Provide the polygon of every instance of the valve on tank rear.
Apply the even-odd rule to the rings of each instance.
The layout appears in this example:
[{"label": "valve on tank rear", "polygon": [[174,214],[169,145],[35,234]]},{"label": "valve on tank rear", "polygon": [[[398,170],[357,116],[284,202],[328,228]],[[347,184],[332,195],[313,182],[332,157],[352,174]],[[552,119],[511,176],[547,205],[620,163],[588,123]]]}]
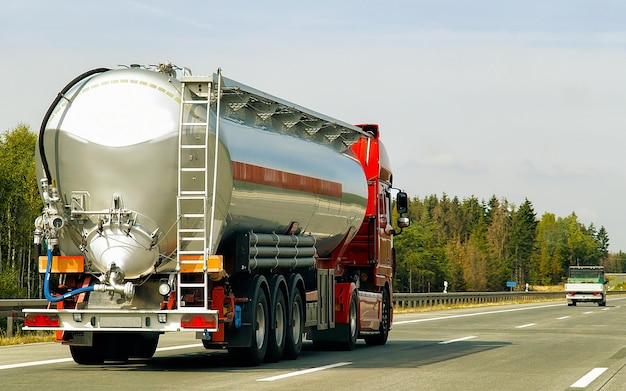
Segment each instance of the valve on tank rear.
[{"label": "valve on tank rear", "polygon": [[135,292],[135,288],[133,284],[129,282],[124,283],[124,278],[125,276],[123,271],[113,263],[110,268],[100,279],[104,284],[106,288],[103,289],[103,291],[108,291],[112,293],[119,293],[123,299],[131,301]]},{"label": "valve on tank rear", "polygon": [[42,195],[44,206],[41,216],[37,217],[35,221],[34,242],[37,246],[42,243],[42,238],[46,242],[48,247],[52,248],[58,244],[59,231],[64,225],[64,219],[59,213],[59,208],[57,204],[60,200],[57,189],[53,181],[50,186],[46,177],[41,180]]}]

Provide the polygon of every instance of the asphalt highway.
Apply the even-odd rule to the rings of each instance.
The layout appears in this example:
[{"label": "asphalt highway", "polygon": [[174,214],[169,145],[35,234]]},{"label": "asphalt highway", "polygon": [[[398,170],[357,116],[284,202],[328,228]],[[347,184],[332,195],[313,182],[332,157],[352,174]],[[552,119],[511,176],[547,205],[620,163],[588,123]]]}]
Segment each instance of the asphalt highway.
[{"label": "asphalt highway", "polygon": [[396,315],[388,343],[384,346],[368,347],[360,340],[353,352],[315,350],[308,342],[298,359],[253,367],[239,367],[230,362],[224,351],[206,351],[191,333],[175,333],[162,336],[155,356],[152,360],[92,366],[81,366],[74,363],[67,347],[52,343],[0,347],[0,388],[4,390],[34,389],[141,390],[277,390],[608,390],[626,390],[626,339],[624,328],[626,321],[626,297],[609,297],[606,308],[587,303],[569,308],[564,301],[518,305],[498,306]]}]

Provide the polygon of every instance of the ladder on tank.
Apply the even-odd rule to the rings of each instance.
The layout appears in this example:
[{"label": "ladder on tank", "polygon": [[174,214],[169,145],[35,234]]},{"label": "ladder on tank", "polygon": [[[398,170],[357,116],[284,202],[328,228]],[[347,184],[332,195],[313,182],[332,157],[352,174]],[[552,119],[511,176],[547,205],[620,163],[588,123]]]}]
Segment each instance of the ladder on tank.
[{"label": "ladder on tank", "polygon": [[[178,165],[177,229],[177,308],[184,309],[186,304],[185,292],[201,292],[203,299],[203,308],[208,309],[209,276],[207,272],[210,238],[206,235],[211,232],[207,215],[207,208],[211,175],[209,171],[209,140],[210,128],[209,124],[212,81],[211,77],[184,76],[180,78],[182,84],[179,126]],[[213,196],[211,206],[213,210],[215,190],[211,189]]]}]

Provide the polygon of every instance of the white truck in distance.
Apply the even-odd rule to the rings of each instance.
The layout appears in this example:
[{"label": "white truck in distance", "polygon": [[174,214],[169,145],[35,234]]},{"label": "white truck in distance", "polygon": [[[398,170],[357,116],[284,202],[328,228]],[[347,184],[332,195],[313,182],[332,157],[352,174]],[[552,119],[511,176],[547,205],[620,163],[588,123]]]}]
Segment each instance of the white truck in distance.
[{"label": "white truck in distance", "polygon": [[605,278],[603,266],[570,266],[568,279],[565,285],[565,290],[568,306],[576,306],[577,302],[595,302],[600,306],[606,306],[607,282]]}]

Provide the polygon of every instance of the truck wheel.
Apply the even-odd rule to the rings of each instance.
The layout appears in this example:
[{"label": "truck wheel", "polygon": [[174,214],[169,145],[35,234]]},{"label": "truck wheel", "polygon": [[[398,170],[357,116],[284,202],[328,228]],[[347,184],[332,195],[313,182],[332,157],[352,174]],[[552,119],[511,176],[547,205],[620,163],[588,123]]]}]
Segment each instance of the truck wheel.
[{"label": "truck wheel", "polygon": [[302,338],[304,326],[304,319],[302,298],[298,289],[294,289],[290,302],[291,306],[291,324],[288,328],[286,335],[285,351],[283,357],[287,359],[293,360],[297,358],[302,348],[303,338]]},{"label": "truck wheel", "polygon": [[105,359],[105,346],[100,334],[94,332],[92,346],[78,346],[70,345],[70,351],[73,359],[77,364],[86,365],[100,365],[104,363]]},{"label": "truck wheel", "polygon": [[259,365],[263,360],[267,351],[269,332],[269,316],[267,298],[262,289],[258,289],[254,304],[253,334],[252,337],[252,345],[249,350],[250,363],[254,365]]},{"label": "truck wheel", "polygon": [[131,349],[135,335],[134,333],[103,333],[102,336],[105,347],[105,361],[110,361],[127,362],[131,353]]},{"label": "truck wheel", "polygon": [[264,359],[267,351],[269,335],[269,318],[268,303],[266,294],[262,283],[257,283],[254,293],[253,298],[249,303],[251,314],[250,321],[252,325],[251,330],[251,339],[250,346],[246,347],[236,348],[229,349],[229,354],[239,363],[244,365],[255,366],[260,365]]},{"label": "truck wheel", "polygon": [[132,344],[130,356],[131,358],[144,359],[148,359],[152,358],[155,352],[158,345],[159,337],[159,333],[139,333],[134,340]]},{"label": "truck wheel", "polygon": [[276,293],[272,301],[272,310],[273,314],[272,316],[275,322],[273,331],[270,327],[267,351],[265,357],[265,362],[278,362],[283,354],[285,347],[287,327],[287,309],[283,292],[279,289]]},{"label": "truck wheel", "polygon": [[387,341],[390,328],[391,312],[391,307],[389,294],[386,289],[383,292],[381,314],[381,321],[378,335],[374,335],[365,337],[365,341],[367,345],[384,345]]},{"label": "truck wheel", "polygon": [[345,337],[347,338],[343,344],[344,350],[350,351],[355,349],[356,343],[358,335],[358,325],[359,321],[358,310],[358,299],[356,289],[351,298],[350,303],[349,316],[346,330],[347,330]]}]

